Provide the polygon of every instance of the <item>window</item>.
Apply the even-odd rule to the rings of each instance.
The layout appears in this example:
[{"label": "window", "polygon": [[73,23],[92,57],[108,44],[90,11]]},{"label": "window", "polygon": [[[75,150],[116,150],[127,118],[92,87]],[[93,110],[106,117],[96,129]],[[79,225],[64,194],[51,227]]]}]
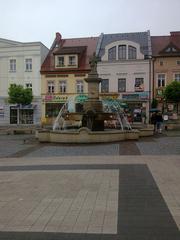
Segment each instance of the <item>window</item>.
[{"label": "window", "polygon": [[108,52],[108,60],[116,60],[116,47],[113,47],[109,49]]},{"label": "window", "polygon": [[69,65],[76,65],[76,57],[74,56],[69,56]]},{"label": "window", "polygon": [[172,52],[177,52],[177,51],[173,46],[172,48]]},{"label": "window", "polygon": [[178,74],[175,74],[175,81],[176,81],[180,82],[180,73],[176,73]]},{"label": "window", "polygon": [[102,93],[106,93],[109,92],[109,79],[102,79],[101,84],[101,91]]},{"label": "window", "polygon": [[10,59],[10,71],[12,72],[16,72],[16,59]]},{"label": "window", "polygon": [[118,48],[118,59],[126,59],[126,45],[119,45]]},{"label": "window", "polygon": [[64,67],[64,56],[58,56],[57,59],[56,66],[59,67]]},{"label": "window", "polygon": [[160,61],[160,66],[163,66],[163,61]]},{"label": "window", "polygon": [[58,114],[64,104],[65,103],[46,103],[45,108],[45,116],[48,117],[57,117]]},{"label": "window", "polygon": [[32,71],[32,60],[30,57],[29,59],[25,59],[25,70],[28,71]]},{"label": "window", "polygon": [[164,51],[166,52],[170,52],[171,50],[171,48],[169,47]]},{"label": "window", "polygon": [[128,59],[136,59],[137,57],[137,53],[136,48],[132,46],[128,46]]},{"label": "window", "polygon": [[26,83],[26,88],[30,88],[32,91],[32,83]]},{"label": "window", "polygon": [[48,92],[49,93],[54,93],[55,88],[54,83],[53,81],[48,81],[48,87],[47,85],[48,89],[47,88]]},{"label": "window", "polygon": [[66,90],[67,86],[66,85],[66,81],[60,81],[59,83],[59,87],[60,93],[66,93]]},{"label": "window", "polygon": [[157,85],[159,87],[164,87],[165,85],[165,74],[158,74]]},{"label": "window", "polygon": [[135,91],[137,92],[144,91],[144,79],[142,78],[135,78]]},{"label": "window", "polygon": [[126,90],[126,79],[124,78],[120,78],[122,79],[118,79],[118,92],[125,92]]},{"label": "window", "polygon": [[57,65],[62,67],[63,65],[64,67],[64,58],[65,57],[61,56],[59,58],[58,56],[58,61]]},{"label": "window", "polygon": [[177,65],[180,65],[180,60],[177,60]]},{"label": "window", "polygon": [[76,83],[76,87],[77,93],[83,93],[84,91],[84,87],[83,80],[77,80]]}]

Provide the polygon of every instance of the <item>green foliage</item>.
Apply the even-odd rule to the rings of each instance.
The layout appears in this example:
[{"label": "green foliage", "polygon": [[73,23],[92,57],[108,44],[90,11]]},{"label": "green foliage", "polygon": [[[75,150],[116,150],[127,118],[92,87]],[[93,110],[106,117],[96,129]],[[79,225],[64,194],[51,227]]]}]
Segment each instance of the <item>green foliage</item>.
[{"label": "green foliage", "polygon": [[25,88],[21,85],[11,84],[11,85],[8,90],[9,99],[9,103],[16,104],[18,104],[27,105],[31,103],[33,98],[32,91],[30,88]]},{"label": "green foliage", "polygon": [[153,99],[151,104],[151,108],[156,108],[158,104],[158,100],[154,98]]},{"label": "green foliage", "polygon": [[164,91],[164,97],[166,101],[174,102],[176,103],[180,102],[180,82],[175,81],[174,80],[171,84],[167,85]]}]

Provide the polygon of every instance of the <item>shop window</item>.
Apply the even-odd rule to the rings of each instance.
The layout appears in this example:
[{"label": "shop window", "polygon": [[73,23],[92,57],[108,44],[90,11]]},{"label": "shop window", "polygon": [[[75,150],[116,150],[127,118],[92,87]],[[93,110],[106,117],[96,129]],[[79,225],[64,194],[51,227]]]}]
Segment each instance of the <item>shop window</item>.
[{"label": "shop window", "polygon": [[101,92],[104,93],[108,93],[109,91],[109,79],[102,79],[101,84]]},{"label": "shop window", "polygon": [[11,107],[10,108],[10,124],[33,124],[33,109],[22,109]]},{"label": "shop window", "polygon": [[17,109],[12,109],[14,108],[10,107],[10,124],[17,124],[18,122],[17,116],[18,117]]},{"label": "shop window", "polygon": [[48,117],[57,117],[58,114],[64,104],[65,103],[46,103],[45,110],[45,116]]},{"label": "shop window", "polygon": [[116,60],[116,46],[111,48],[108,50],[108,60]]},{"label": "shop window", "polygon": [[135,78],[135,91],[137,92],[144,91],[144,79],[142,78]]},{"label": "shop window", "polygon": [[76,103],[75,108],[77,113],[78,112],[83,112],[83,104],[81,103]]},{"label": "shop window", "polygon": [[158,74],[157,81],[157,86],[160,87],[164,87],[165,85],[165,74]]},{"label": "shop window", "polygon": [[33,109],[19,109],[19,124],[33,124]]},{"label": "shop window", "polygon": [[118,92],[126,92],[126,79],[124,78],[120,78],[122,79],[118,79]]}]

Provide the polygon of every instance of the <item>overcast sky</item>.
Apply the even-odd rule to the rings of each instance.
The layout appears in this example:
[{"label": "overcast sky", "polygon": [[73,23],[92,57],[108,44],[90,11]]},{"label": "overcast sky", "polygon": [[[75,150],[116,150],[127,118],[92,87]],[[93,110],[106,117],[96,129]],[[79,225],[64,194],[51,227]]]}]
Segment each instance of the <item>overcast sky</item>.
[{"label": "overcast sky", "polygon": [[171,31],[180,31],[180,0],[28,0],[0,0],[0,38],[8,39],[23,42],[40,41],[49,48],[54,40],[56,32],[60,32],[63,38],[83,37],[98,36],[102,33],[110,33],[133,32],[150,30],[151,35],[167,35]]}]

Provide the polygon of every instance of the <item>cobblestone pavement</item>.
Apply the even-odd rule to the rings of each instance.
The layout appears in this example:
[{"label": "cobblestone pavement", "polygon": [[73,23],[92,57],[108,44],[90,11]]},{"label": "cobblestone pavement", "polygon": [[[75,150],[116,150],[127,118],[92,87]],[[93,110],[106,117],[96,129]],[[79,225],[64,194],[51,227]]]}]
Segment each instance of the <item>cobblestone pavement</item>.
[{"label": "cobblestone pavement", "polygon": [[179,173],[180,161],[180,157],[172,155],[173,156],[131,156],[95,156],[91,157],[85,156],[73,157],[41,158],[0,158],[0,239],[19,240],[34,239],[63,240],[67,239],[76,240],[80,239],[115,240],[126,240],[124,239],[135,240],[153,239],[160,240],[179,240],[180,234],[179,230],[180,226],[180,177]]},{"label": "cobblestone pavement", "polygon": [[24,157],[22,156],[31,157],[41,157],[74,156],[78,156],[107,155],[111,156],[116,155],[153,155],[180,154],[180,132],[174,132],[170,131],[165,134],[161,134],[151,137],[141,138],[137,141],[128,141],[116,143],[104,144],[93,144],[89,145],[85,144],[78,145],[48,144],[41,144],[31,135],[0,135],[0,157]]},{"label": "cobblestone pavement", "polygon": [[179,172],[180,166],[180,134],[176,132],[167,132],[169,133],[147,138],[142,138],[138,141],[129,141],[110,144],[75,145],[40,144],[30,135],[0,135],[0,239],[17,240],[41,240],[68,240],[118,240],[180,240],[180,176]]}]

